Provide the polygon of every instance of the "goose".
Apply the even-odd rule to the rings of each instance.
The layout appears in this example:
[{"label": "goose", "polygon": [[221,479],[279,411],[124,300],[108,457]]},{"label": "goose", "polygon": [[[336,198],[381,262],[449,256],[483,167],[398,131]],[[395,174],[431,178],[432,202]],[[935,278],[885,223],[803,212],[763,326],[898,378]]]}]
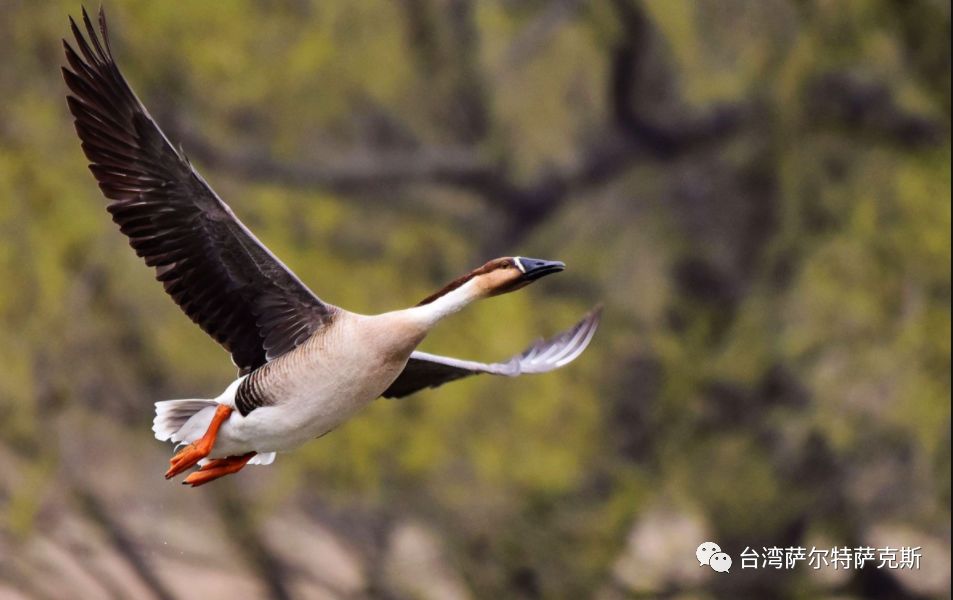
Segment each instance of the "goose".
[{"label": "goose", "polygon": [[457,278],[412,307],[374,315],[359,314],[324,302],[254,236],[158,127],[114,63],[104,11],[99,9],[99,35],[83,8],[84,35],[71,16],[69,20],[76,47],[63,40],[67,64],[61,69],[68,89],[67,102],[90,169],[108,203],[106,208],[132,247],[187,316],[226,349],[239,373],[218,398],[156,401],[153,428],[156,439],[176,444],[165,478],[170,479],[198,465],[182,482],[195,487],[241,470],[246,464],[272,464],[277,452],[285,452],[332,431],[377,397],[398,398],[479,373],[506,376],[548,372],[570,363],[586,349],[598,326],[601,308],[597,306],[572,327],[504,361],[484,363],[420,352],[417,347],[439,321],[478,300],[512,292],[566,268],[562,262],[517,256],[496,258]]}]

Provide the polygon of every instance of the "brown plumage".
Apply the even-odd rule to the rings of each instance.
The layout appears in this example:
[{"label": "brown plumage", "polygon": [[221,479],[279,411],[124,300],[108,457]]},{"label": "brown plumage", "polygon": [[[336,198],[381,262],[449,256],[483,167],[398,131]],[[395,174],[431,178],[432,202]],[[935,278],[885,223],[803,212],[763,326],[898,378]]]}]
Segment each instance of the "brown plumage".
[{"label": "brown plumage", "polygon": [[88,42],[71,17],[70,22],[79,52],[63,41],[70,69],[61,69],[71,93],[67,99],[83,149],[104,196],[113,201],[106,207],[139,256],[152,268],[170,296],[192,320],[229,351],[241,374],[246,374],[275,357],[292,349],[333,319],[335,308],[321,301],[249,231],[165,137],[115,65],[109,46],[105,17],[100,10],[99,23],[103,39],[101,43],[84,8],[83,16]]},{"label": "brown plumage", "polygon": [[515,268],[512,259],[505,257],[503,258],[493,259],[482,266],[466,274],[455,279],[437,291],[418,302],[416,306],[422,306],[430,303],[438,298],[447,294],[463,285],[475,277],[502,268]]}]

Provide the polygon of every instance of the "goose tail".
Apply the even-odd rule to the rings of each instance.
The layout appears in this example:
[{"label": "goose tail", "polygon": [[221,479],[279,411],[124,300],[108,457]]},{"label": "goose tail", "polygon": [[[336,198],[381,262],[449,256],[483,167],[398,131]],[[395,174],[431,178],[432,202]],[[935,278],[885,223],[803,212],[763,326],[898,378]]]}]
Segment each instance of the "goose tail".
[{"label": "goose tail", "polygon": [[215,399],[179,399],[155,402],[155,415],[152,428],[156,438],[161,441],[170,441],[174,443],[189,442],[185,437],[192,437],[185,435],[183,429],[192,417],[209,407],[213,413],[218,403]]},{"label": "goose tail", "polygon": [[[180,399],[155,402],[155,415],[152,428],[156,438],[161,441],[168,441],[178,445],[190,444],[200,438],[206,431],[218,404],[232,404],[239,379],[229,387],[223,395],[216,399]],[[247,464],[266,465],[273,463],[276,456],[275,452],[258,452]],[[202,459],[198,464],[203,465],[208,459]]]}]

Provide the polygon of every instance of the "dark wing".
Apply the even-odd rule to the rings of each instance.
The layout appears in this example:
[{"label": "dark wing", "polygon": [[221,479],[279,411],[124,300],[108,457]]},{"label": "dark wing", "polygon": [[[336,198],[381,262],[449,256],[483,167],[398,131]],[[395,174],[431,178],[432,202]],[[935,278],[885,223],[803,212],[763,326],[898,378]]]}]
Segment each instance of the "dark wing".
[{"label": "dark wing", "polygon": [[71,18],[70,22],[79,53],[63,40],[69,68],[62,71],[71,93],[67,99],[83,149],[104,195],[112,201],[107,210],[147,265],[154,268],[166,291],[192,320],[229,351],[243,375],[298,345],[333,317],[335,308],[322,302],[247,229],[167,139],[130,88],[114,62],[109,45],[104,13],[99,12],[101,43],[84,8],[83,17],[88,41]]},{"label": "dark wing", "polygon": [[435,355],[417,351],[413,352],[404,370],[382,395],[389,398],[398,398],[410,395],[422,389],[436,387],[464,377],[485,373],[512,377],[530,373],[542,373],[554,370],[575,360],[588,346],[599,324],[602,307],[596,307],[573,327],[549,339],[540,339],[521,353],[501,362],[483,363]]}]

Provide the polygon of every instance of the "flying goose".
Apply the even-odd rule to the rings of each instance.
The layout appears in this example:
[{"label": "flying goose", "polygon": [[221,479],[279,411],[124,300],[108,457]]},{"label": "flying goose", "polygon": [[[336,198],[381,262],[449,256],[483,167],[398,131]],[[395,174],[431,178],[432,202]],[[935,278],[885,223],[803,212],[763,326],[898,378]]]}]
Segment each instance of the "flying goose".
[{"label": "flying goose", "polygon": [[78,52],[63,39],[68,66],[61,69],[70,92],[67,101],[90,168],[109,204],[106,209],[171,297],[189,317],[229,352],[240,373],[218,398],[157,401],[153,429],[157,439],[178,444],[165,478],[171,478],[199,464],[199,468],[182,481],[195,487],[242,469],[247,464],[270,464],[276,452],[290,450],[337,427],[378,396],[397,398],[468,376],[484,373],[507,376],[551,371],[573,361],[587,347],[597,328],[601,311],[597,307],[572,328],[552,338],[538,342],[508,360],[487,364],[419,352],[415,349],[438,321],[479,299],[509,293],[565,268],[563,263],[515,256],[498,258],[458,278],[411,308],[370,316],[351,312],[322,301],[249,231],[160,130],[119,71],[111,53],[104,12],[99,13],[100,40],[84,8],[85,37],[71,17],[70,23]]}]

